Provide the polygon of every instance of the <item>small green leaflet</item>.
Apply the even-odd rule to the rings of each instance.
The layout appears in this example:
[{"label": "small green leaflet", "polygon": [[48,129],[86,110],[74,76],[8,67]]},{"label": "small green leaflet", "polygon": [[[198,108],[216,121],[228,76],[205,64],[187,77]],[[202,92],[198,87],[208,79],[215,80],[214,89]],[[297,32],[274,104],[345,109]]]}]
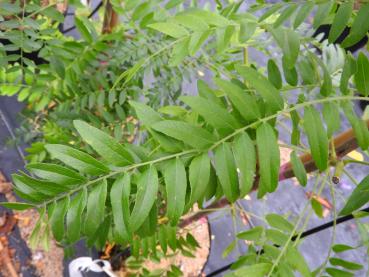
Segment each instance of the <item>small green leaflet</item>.
[{"label": "small green leaflet", "polygon": [[158,235],[158,239],[160,246],[164,253],[165,255],[167,251],[167,243],[166,226],[164,225],[159,225]]},{"label": "small green leaflet", "polygon": [[133,240],[133,241],[130,246],[132,255],[134,257],[137,259],[139,258],[140,244],[141,241],[139,240]]},{"label": "small green leaflet", "polygon": [[26,193],[28,191],[23,189],[27,187],[32,189],[30,191],[34,190],[41,194],[46,195],[48,199],[49,198],[54,196],[60,193],[64,192],[68,190],[68,188],[69,187],[54,183],[44,180],[36,179],[24,174],[14,174],[12,175],[15,186],[23,192]]},{"label": "small green leaflet", "polygon": [[244,266],[229,274],[225,275],[225,277],[264,277],[270,271],[272,267],[272,263],[257,263],[259,264],[247,265],[249,266]]},{"label": "small green leaflet", "polygon": [[190,40],[188,46],[188,51],[191,56],[194,56],[207,39],[210,35],[211,34],[211,30],[206,30],[208,31],[200,32],[195,32],[192,34],[191,35]]},{"label": "small green leaflet", "polygon": [[190,38],[188,37],[186,37],[174,45],[172,51],[171,56],[169,62],[169,66],[174,67],[180,65],[184,59],[189,53],[189,46]]},{"label": "small green leaflet", "polygon": [[314,7],[314,2],[305,2],[300,6],[299,10],[296,15],[294,20],[293,27],[295,29],[299,27],[305,20],[307,18],[311,11]]},{"label": "small green leaflet", "polygon": [[[214,165],[210,165],[210,175],[209,179],[205,192],[203,200],[206,201],[210,200],[213,197],[218,197],[221,190],[221,187],[217,178],[215,170],[213,166]],[[216,195],[217,193],[218,191],[218,195]]]},{"label": "small green leaflet", "polygon": [[167,241],[170,248],[174,251],[177,249],[177,237],[176,239],[177,226],[173,226],[167,225],[166,228]]},{"label": "small green leaflet", "polygon": [[340,266],[349,270],[359,270],[363,268],[364,267],[360,264],[344,260],[339,258],[333,257],[329,259],[330,264],[334,266]]},{"label": "small green leaflet", "polygon": [[289,68],[288,64],[287,63],[285,58],[283,58],[282,61],[282,66],[285,79],[288,84],[294,87],[295,86],[298,84],[298,76],[297,71],[295,67]]},{"label": "small green leaflet", "polygon": [[91,43],[95,40],[96,40],[98,35],[91,22],[85,17],[75,17],[75,24],[82,37],[83,37],[86,42]]},{"label": "small green leaflet", "polygon": [[279,148],[274,130],[269,124],[264,123],[258,127],[256,131],[256,141],[258,156],[260,177],[258,197],[262,197],[266,192],[273,192],[277,188],[279,175],[280,157]]},{"label": "small green leaflet", "polygon": [[351,46],[358,42],[365,36],[368,31],[369,27],[369,22],[368,18],[369,10],[369,3],[363,4],[365,3],[363,3],[360,8],[356,17],[353,23],[349,34],[342,43],[341,46],[344,48]]},{"label": "small green leaflet", "polygon": [[317,216],[320,218],[323,218],[323,209],[322,204],[315,199],[316,198],[311,198],[311,204],[312,208]]},{"label": "small green leaflet", "polygon": [[[263,246],[265,252],[265,256],[272,259],[277,259],[281,252],[279,248],[276,246],[267,244]],[[293,276],[293,274],[291,275],[291,270],[288,266],[287,269],[289,271],[289,275],[288,272],[286,275],[286,264],[284,263],[279,263],[278,268],[278,274],[281,274],[281,276],[290,276],[288,275]]]},{"label": "small green leaflet", "polygon": [[290,112],[292,124],[291,142],[291,144],[295,145],[299,145],[300,141],[300,131],[299,126],[300,120],[300,116],[296,110]]},{"label": "small green leaflet", "polygon": [[50,66],[57,74],[61,79],[64,79],[65,77],[65,68],[63,63],[60,59],[55,56],[51,56],[53,57],[50,57]]},{"label": "small green leaflet", "polygon": [[221,99],[217,97],[215,91],[211,88],[209,86],[206,82],[200,79],[197,83],[197,88],[199,96],[215,103],[222,107],[223,103]]},{"label": "small green leaflet", "polygon": [[92,175],[99,175],[111,171],[105,165],[97,160],[91,156],[83,152],[68,146],[56,144],[49,144],[45,146],[45,147],[52,157],[61,161],[67,165],[78,170],[80,172]]},{"label": "small green leaflet", "polygon": [[294,246],[290,246],[287,250],[286,256],[286,260],[291,267],[296,270],[300,272],[302,277],[312,277],[313,275],[310,271],[309,267],[303,256],[298,249]]},{"label": "small green leaflet", "polygon": [[193,15],[193,16],[201,18],[201,20],[205,21],[207,24],[216,26],[221,27],[225,27],[231,23],[228,19],[216,13],[201,9],[193,9],[189,14]]},{"label": "small green leaflet", "polygon": [[150,166],[150,168],[143,172],[140,176],[137,183],[137,190],[135,204],[131,214],[131,219],[130,223],[131,231],[133,232],[140,228],[150,213],[151,209],[154,204],[157,197],[158,187],[158,176],[156,168],[154,166]]},{"label": "small green leaflet", "polygon": [[[45,222],[46,207],[44,205],[43,207],[39,209],[39,217],[29,238],[29,244],[32,249],[36,248],[39,244],[40,234],[40,230],[42,226]],[[50,228],[47,228],[46,231],[49,232]],[[48,225],[47,227],[49,227]]]},{"label": "small green leaflet", "polygon": [[116,91],[113,91],[109,93],[108,98],[109,107],[112,108],[114,104],[114,103],[116,100]]},{"label": "small green leaflet", "polygon": [[237,172],[231,148],[229,143],[223,143],[215,149],[215,167],[216,173],[218,177],[223,191],[228,201],[233,202],[237,200],[239,194],[239,190]]},{"label": "small green leaflet", "polygon": [[47,180],[54,182],[58,184],[71,186],[75,185],[80,184],[86,181],[86,178],[74,171],[66,167],[54,164],[40,163],[34,163],[32,164],[28,164],[26,167],[29,171],[38,177]]},{"label": "small green leaflet", "polygon": [[327,134],[324,128],[320,115],[314,108],[310,107],[306,107],[304,111],[304,115],[303,124],[305,132],[308,138],[309,146],[310,144],[311,153],[316,165],[320,171],[324,171],[328,166],[328,139]]},{"label": "small green leaflet", "polygon": [[34,205],[26,203],[18,202],[0,202],[0,205],[6,208],[14,210],[20,211],[32,208],[34,207]]},{"label": "small green leaflet", "polygon": [[73,123],[78,132],[84,141],[90,145],[93,149],[107,161],[112,164],[118,166],[125,166],[133,163],[133,159],[129,152],[117,141],[113,137],[81,120],[75,120]]},{"label": "small green leaflet", "polygon": [[351,16],[353,7],[353,2],[354,1],[350,0],[339,5],[338,10],[335,16],[330,30],[328,39],[329,43],[334,43],[343,31],[345,28]]},{"label": "small green leaflet", "polygon": [[187,112],[187,110],[182,107],[178,106],[170,105],[162,107],[158,110],[161,113],[177,117],[185,115]]},{"label": "small green leaflet", "polygon": [[87,202],[87,207],[84,225],[84,231],[89,237],[93,236],[98,229],[101,223],[103,222],[105,213],[105,204],[107,193],[107,182],[104,178],[104,180],[100,181],[96,184],[94,184],[89,194]]},{"label": "small green leaflet", "polygon": [[154,203],[151,208],[148,215],[138,230],[136,230],[136,234],[140,236],[141,237],[146,237],[154,235],[157,226],[158,210],[158,209],[156,201],[154,201]]},{"label": "small green leaflet", "polygon": [[179,98],[186,104],[191,107],[194,111],[198,113],[210,124],[214,127],[221,130],[225,130],[227,132],[231,132],[240,127],[239,123],[236,120],[228,111],[215,103],[209,100],[196,96],[197,97],[189,96],[183,96]]},{"label": "small green leaflet", "polygon": [[327,267],[325,270],[330,276],[335,277],[354,277],[354,274],[350,272],[346,271],[336,268],[331,267]]},{"label": "small green leaflet", "polygon": [[286,5],[288,6],[282,11],[280,15],[274,23],[273,26],[273,28],[277,28],[284,23],[287,19],[291,17],[292,15],[296,10],[298,6],[298,5],[294,3],[290,3],[290,5]]},{"label": "small green leaflet", "polygon": [[40,13],[54,20],[62,23],[63,22],[65,18],[63,14],[58,11],[54,6],[45,6],[44,8],[40,9]]},{"label": "small green leaflet", "polygon": [[118,177],[113,184],[110,193],[110,198],[112,209],[114,225],[113,229],[114,239],[119,243],[126,243],[130,239],[129,222],[130,209],[129,200],[131,186],[130,181],[130,174],[126,174]]},{"label": "small green leaflet", "polygon": [[327,132],[328,138],[331,138],[335,131],[338,131],[340,128],[340,123],[341,123],[339,110],[337,104],[333,102],[328,102],[323,104],[323,109],[322,111],[323,117],[327,127]]},{"label": "small green leaflet", "polygon": [[244,132],[236,138],[233,145],[232,144],[232,149],[236,165],[238,170],[239,180],[240,197],[244,197],[248,193],[250,192],[253,186],[255,177],[256,165],[256,154],[255,147],[253,142],[250,138],[247,133]]},{"label": "small green leaflet", "polygon": [[194,16],[190,14],[178,14],[180,15],[176,15],[172,20],[195,32],[198,31],[205,31],[209,29],[209,25],[203,20],[199,17]]},{"label": "small green leaflet", "polygon": [[302,186],[306,186],[307,182],[307,174],[304,166],[301,160],[297,155],[295,151],[292,151],[290,155],[290,163],[291,163],[294,174],[297,179]]},{"label": "small green leaflet", "polygon": [[17,194],[19,196],[23,199],[34,203],[38,203],[43,201],[48,198],[50,198],[48,196],[40,192],[33,187],[27,182],[27,183],[23,182],[21,179],[17,179],[22,176],[21,175],[15,174],[12,175],[13,183],[13,189]]},{"label": "small green leaflet", "polygon": [[289,239],[289,236],[286,234],[278,230],[274,229],[266,229],[265,234],[267,239],[277,245],[281,246],[285,244]]},{"label": "small green leaflet", "polygon": [[49,221],[50,223],[52,232],[54,236],[55,240],[60,241],[63,239],[64,235],[64,218],[69,206],[69,197],[64,197],[63,199],[58,201],[59,202],[53,202],[48,208]]},{"label": "small green leaflet", "polygon": [[200,248],[200,246],[198,242],[194,237],[194,236],[191,235],[191,233],[187,233],[186,237],[186,241],[190,246],[192,248],[195,250],[195,249]]},{"label": "small green leaflet", "polygon": [[306,57],[301,57],[298,64],[297,63],[298,68],[303,84],[309,85],[310,84],[315,84],[316,82],[316,78],[311,60]]},{"label": "small green leaflet", "polygon": [[222,257],[223,259],[227,257],[228,256],[229,256],[236,246],[237,244],[237,240],[233,240],[224,250],[222,253]]},{"label": "small green leaflet", "polygon": [[164,170],[164,176],[166,189],[167,199],[167,215],[172,225],[176,225],[178,222],[184,210],[186,193],[187,185],[187,181],[185,168],[183,162],[178,158],[170,160]]},{"label": "small green leaflet", "polygon": [[277,3],[275,4],[262,15],[260,17],[258,20],[258,22],[261,22],[268,18],[272,15],[274,14],[285,5],[281,4],[283,3]]},{"label": "small green leaflet", "polygon": [[122,108],[120,104],[116,103],[114,106],[116,113],[121,121],[124,121],[126,119],[126,115],[124,109]]},{"label": "small green leaflet", "polygon": [[111,221],[111,216],[109,212],[103,219],[103,220],[99,227],[93,236],[92,236],[87,239],[87,245],[90,249],[93,245],[98,249],[103,249],[106,245],[107,240],[108,242],[108,237],[112,222]]},{"label": "small green leaflet", "polygon": [[282,109],[284,104],[283,99],[280,95],[277,89],[261,74],[252,68],[251,67],[243,66],[236,65],[236,69],[245,79],[251,86],[255,88],[257,92],[261,94],[266,103],[270,105],[273,111],[277,111]]},{"label": "small green leaflet", "polygon": [[200,200],[204,195],[206,191],[207,186],[209,182],[210,174],[210,159],[208,153],[204,153],[199,156],[195,157],[191,162],[189,169],[189,180],[191,189],[191,193],[189,202],[186,206],[192,206],[196,202]]},{"label": "small green leaflet", "polygon": [[348,245],[342,244],[335,244],[337,245],[333,245],[332,250],[336,253],[338,253],[346,251],[356,249],[353,247]]},{"label": "small green leaflet", "polygon": [[369,175],[364,178],[354,190],[348,199],[343,209],[341,210],[340,215],[346,215],[350,214],[369,202]]},{"label": "small green leaflet", "polygon": [[295,31],[290,29],[288,29],[281,27],[282,28],[273,29],[269,29],[277,43],[282,50],[283,54],[283,59],[285,60],[287,67],[291,69],[291,68],[295,67],[296,62],[299,54],[300,48],[300,38],[299,34]]},{"label": "small green leaflet", "polygon": [[164,120],[163,119],[160,114],[150,107],[149,106],[139,102],[133,101],[129,101],[129,103],[135,110],[136,114],[138,118],[142,123],[144,126],[149,127],[154,123],[160,121]]},{"label": "small green leaflet", "polygon": [[318,4],[318,8],[316,12],[314,17],[313,24],[314,29],[317,29],[326,19],[331,10],[334,3],[334,1],[328,1],[326,2],[322,2]]},{"label": "small green leaflet", "polygon": [[235,30],[235,27],[231,25],[224,28],[220,28],[216,29],[216,49],[218,54],[222,53],[227,48],[230,43]]},{"label": "small green leaflet", "polygon": [[352,103],[350,102],[342,102],[341,104],[345,114],[352,127],[354,131],[357,142],[361,149],[366,150],[368,149],[369,145],[369,131],[366,122],[360,118],[358,118],[353,110]]},{"label": "small green leaflet", "polygon": [[333,93],[334,91],[332,85],[332,79],[330,74],[325,64],[318,59],[320,65],[323,70],[323,82],[321,85],[320,93],[324,96],[327,96]]},{"label": "small green leaflet", "polygon": [[204,129],[194,125],[185,122],[179,121],[169,120],[165,120],[156,123],[152,125],[153,129],[174,138],[182,141],[186,144],[198,149],[203,149],[207,148],[213,144],[214,144],[216,140],[212,134]]},{"label": "small green leaflet", "polygon": [[272,227],[288,233],[290,233],[293,231],[294,227],[294,225],[292,224],[287,220],[283,217],[277,214],[268,214],[267,216],[266,214],[266,219],[269,225]]},{"label": "small green leaflet", "polygon": [[187,30],[183,27],[173,22],[159,22],[161,23],[157,23],[149,24],[148,27],[156,30],[170,36],[174,38],[179,38],[188,35],[188,34]]},{"label": "small green leaflet", "polygon": [[355,74],[354,75],[355,84],[357,89],[362,95],[367,96],[369,95],[369,61],[365,54],[362,52],[360,52],[357,61],[357,70]]},{"label": "small green leaflet", "polygon": [[149,131],[153,138],[158,141],[159,144],[161,148],[162,148],[166,151],[171,152],[178,152],[182,151],[184,147],[183,143],[177,140],[167,136],[161,133],[151,129],[149,129]]},{"label": "small green leaflet", "polygon": [[349,81],[352,75],[354,75],[357,69],[356,61],[352,54],[348,53],[349,54],[346,54],[345,62],[341,76],[340,83],[340,89],[343,94],[347,95],[349,91],[348,87]]},{"label": "small green leaflet", "polygon": [[256,241],[256,242],[260,240],[264,232],[264,228],[261,226],[257,226],[251,229],[237,234],[237,238],[249,241]]},{"label": "small green leaflet", "polygon": [[253,21],[250,21],[246,19],[246,20],[241,21],[240,24],[239,39],[240,43],[244,43],[248,41],[253,35],[255,32],[257,25],[257,23]]},{"label": "small green leaflet", "polygon": [[277,65],[273,59],[269,59],[268,62],[267,66],[268,74],[268,79],[273,85],[276,89],[281,89],[282,87],[282,78],[279,69]]},{"label": "small green leaflet", "polygon": [[74,242],[78,241],[80,237],[81,227],[81,222],[83,210],[85,209],[87,202],[87,191],[88,190],[84,189],[79,192],[71,199],[70,206],[67,212],[66,221],[67,230],[66,232],[66,236],[69,242]]},{"label": "small green leaflet", "polygon": [[234,83],[225,80],[219,79],[215,79],[215,82],[220,89],[222,89],[229,98],[233,105],[238,111],[246,121],[251,121],[260,118],[261,116],[258,105],[256,99]]}]

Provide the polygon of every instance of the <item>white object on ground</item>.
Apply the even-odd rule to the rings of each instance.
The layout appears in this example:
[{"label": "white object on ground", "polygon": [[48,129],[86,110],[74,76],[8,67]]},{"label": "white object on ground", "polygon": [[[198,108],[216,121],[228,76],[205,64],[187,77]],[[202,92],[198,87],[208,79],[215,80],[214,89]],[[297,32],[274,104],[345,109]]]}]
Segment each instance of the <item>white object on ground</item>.
[{"label": "white object on ground", "polygon": [[117,276],[112,270],[110,263],[107,261],[99,259],[94,260],[93,261],[91,257],[81,257],[74,259],[69,265],[69,276],[72,277],[83,277],[82,272],[92,271],[93,272],[105,272],[108,276],[113,277],[117,277]]}]

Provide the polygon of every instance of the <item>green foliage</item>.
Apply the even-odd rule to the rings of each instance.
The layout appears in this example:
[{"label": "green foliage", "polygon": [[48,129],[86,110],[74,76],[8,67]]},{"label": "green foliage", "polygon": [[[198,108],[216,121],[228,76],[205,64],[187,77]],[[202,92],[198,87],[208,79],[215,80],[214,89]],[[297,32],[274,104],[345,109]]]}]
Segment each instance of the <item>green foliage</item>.
[{"label": "green foliage", "polygon": [[[361,51],[358,58],[306,36],[306,19],[315,13],[313,29],[324,23],[333,23],[327,42],[334,42],[348,23],[352,29],[343,44],[349,46],[360,40],[369,28],[366,20],[369,4],[365,4],[356,12],[351,1],[338,4],[333,1],[282,2],[269,5],[260,0],[245,10],[239,9],[242,2],[219,5],[215,11],[192,4],[188,10],[181,1],[170,1],[159,10],[160,1],[130,1],[123,8],[119,1],[111,1],[124,22],[113,33],[101,35],[97,30],[99,23],[82,16],[76,17],[76,27],[82,39],[65,38],[55,27],[64,17],[52,7],[41,8],[39,3],[24,6],[26,16],[10,18],[2,23],[0,37],[9,40],[9,44],[1,47],[0,94],[8,96],[18,94],[18,100],[27,102],[26,119],[20,131],[25,141],[32,142],[27,169],[30,175],[22,172],[13,175],[14,189],[24,203],[2,203],[6,207],[18,210],[37,208],[40,218],[31,237],[34,244],[49,239],[49,231],[61,245],[70,246],[84,236],[89,246],[103,247],[106,241],[117,243],[122,247],[130,246],[132,257],[125,262],[140,275],[146,276],[150,274],[143,264],[146,259],[156,260],[176,252],[190,257],[199,245],[191,235],[178,232],[178,228],[196,203],[202,209],[206,201],[213,203],[223,197],[233,204],[256,188],[259,199],[275,191],[286,165],[281,167],[278,137],[283,117],[290,121],[292,128],[290,148],[292,171],[302,186],[307,186],[307,168],[297,154],[300,150],[310,153],[319,174],[327,178],[329,166],[337,164],[330,140],[339,129],[341,116],[348,120],[352,126],[358,145],[365,151],[369,145],[369,133],[366,122],[353,113],[353,100],[368,100],[368,59]],[[250,242],[249,251],[236,262],[229,276],[275,276],[313,275],[298,248],[301,218],[294,220],[275,214],[265,215],[266,226],[258,226],[238,234],[237,238]],[[361,269],[361,265],[331,256],[320,270],[332,276],[344,276]],[[340,214],[350,214],[368,202],[366,177],[354,190]],[[184,95],[181,82],[203,75],[206,68],[215,77],[207,84],[201,80],[197,82],[198,95]],[[250,46],[266,54],[268,62],[266,68],[250,61],[247,53]],[[0,3],[2,17],[19,14],[23,11],[18,4]],[[37,66],[23,54],[38,51],[45,63]],[[313,197],[310,204],[319,216],[323,206]],[[157,274],[180,275],[180,270],[174,266]],[[315,57],[313,45],[323,48],[323,58]],[[346,246],[336,245],[331,248],[337,253],[352,249]],[[321,188],[314,186],[313,193],[320,194],[326,182],[322,181]],[[236,244],[237,239],[225,250],[225,256],[232,251]],[[271,58],[269,46],[278,54]],[[12,50],[20,50],[20,54],[10,55]],[[308,148],[301,142],[307,138]]]}]

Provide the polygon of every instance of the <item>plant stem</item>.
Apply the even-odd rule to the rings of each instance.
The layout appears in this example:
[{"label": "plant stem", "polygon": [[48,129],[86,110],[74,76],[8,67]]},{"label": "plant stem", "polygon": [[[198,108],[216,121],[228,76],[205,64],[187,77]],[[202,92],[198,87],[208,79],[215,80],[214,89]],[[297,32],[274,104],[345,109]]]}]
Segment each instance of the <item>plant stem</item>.
[{"label": "plant stem", "polygon": [[319,268],[320,268],[319,273],[316,275],[320,276],[322,271],[323,271],[328,262],[332,251],[332,247],[335,241],[336,237],[336,231],[337,219],[336,204],[336,200],[334,187],[331,180],[332,180],[331,176],[329,176],[329,180],[327,180],[332,198],[332,202],[333,208],[332,207],[333,214],[333,218],[332,237],[329,249],[328,247],[328,251],[327,256],[325,260]]},{"label": "plant stem", "polygon": [[347,165],[345,164],[355,163],[364,165],[369,166],[369,162],[365,161],[361,161],[352,159],[346,159],[348,160],[343,160],[344,164]]},{"label": "plant stem", "polygon": [[346,176],[357,186],[358,184],[357,180],[344,168],[343,171]]},{"label": "plant stem", "polygon": [[[302,212],[299,217],[287,241],[284,245],[275,261],[274,261],[272,266],[268,273],[267,277],[271,276],[275,268],[287,250],[288,247],[290,243],[295,235],[295,233],[303,219],[303,216],[309,207],[309,201],[304,207]],[[315,190],[318,185],[320,178],[320,176],[318,176],[316,181],[314,185],[313,191]],[[295,246],[301,235],[301,233],[300,232],[298,236],[294,244]],[[318,196],[319,195],[321,191],[323,186],[322,185],[318,192]],[[304,221],[303,227],[303,229],[306,224],[307,220]],[[308,214],[307,218],[308,220],[309,216]]]}]

